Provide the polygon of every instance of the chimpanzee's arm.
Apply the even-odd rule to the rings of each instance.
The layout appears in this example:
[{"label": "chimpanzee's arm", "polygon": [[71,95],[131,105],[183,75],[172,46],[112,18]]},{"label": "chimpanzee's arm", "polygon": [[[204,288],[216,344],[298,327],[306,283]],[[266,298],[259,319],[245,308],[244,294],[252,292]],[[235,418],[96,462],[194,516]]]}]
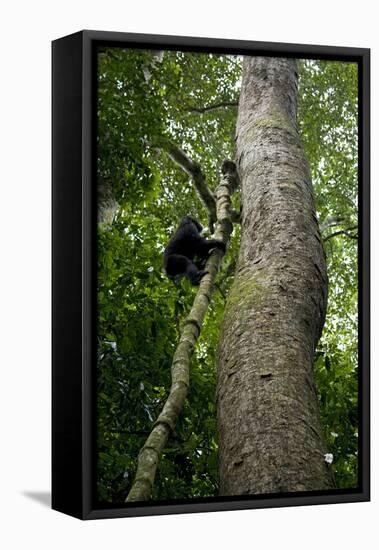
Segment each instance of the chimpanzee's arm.
[{"label": "chimpanzee's arm", "polygon": [[226,248],[225,244],[223,241],[216,239],[210,239],[208,240],[204,238],[200,238],[202,239],[196,244],[198,244],[198,248],[196,252],[197,255],[201,257],[205,257],[209,252],[211,249],[218,248],[224,251],[225,253]]}]

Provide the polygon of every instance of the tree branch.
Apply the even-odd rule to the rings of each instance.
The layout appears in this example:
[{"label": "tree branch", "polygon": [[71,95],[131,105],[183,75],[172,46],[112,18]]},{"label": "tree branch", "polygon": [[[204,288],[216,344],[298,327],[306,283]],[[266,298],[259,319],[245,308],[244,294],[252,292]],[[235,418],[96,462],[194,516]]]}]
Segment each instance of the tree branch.
[{"label": "tree branch", "polygon": [[228,277],[234,274],[236,268],[237,262],[237,261],[236,257],[233,257],[230,262],[228,266],[226,268],[223,274],[219,279],[218,282],[220,286],[222,286]]},{"label": "tree branch", "polygon": [[241,216],[240,212],[234,211],[236,210],[231,210],[231,221],[234,223],[239,224],[241,221]]},{"label": "tree branch", "polygon": [[216,203],[214,195],[207,185],[205,176],[199,164],[195,162],[181,149],[174,144],[170,143],[167,147],[168,156],[177,164],[191,177],[199,196],[208,213],[209,219],[209,225],[211,233],[213,233],[213,227],[216,220]]},{"label": "tree branch", "polygon": [[342,224],[342,223],[346,221],[345,218],[343,218],[339,216],[330,216],[322,223],[320,223],[320,232],[322,232],[331,227],[337,226]]},{"label": "tree branch", "polygon": [[[170,435],[174,430],[185,401],[189,386],[190,362],[215,286],[215,281],[223,255],[223,251],[215,248],[211,253],[205,268],[208,273],[202,278],[190,312],[184,322],[178,345],[174,354],[171,371],[172,379],[170,392],[162,411],[158,417],[151,432],[139,454],[136,477],[125,502],[141,501],[150,499],[160,456],[167,442]],[[215,237],[228,244],[233,228],[231,220],[231,203],[230,196],[234,189],[235,177],[233,173],[235,169],[235,165],[229,161],[223,164],[223,176],[215,192],[216,198],[215,202],[217,223]],[[183,162],[187,162],[188,158],[184,156]]]},{"label": "tree branch", "polygon": [[215,286],[220,293],[223,299],[226,300],[226,296],[222,288],[219,283],[215,282]]},{"label": "tree branch", "polygon": [[[170,142],[166,147],[167,155],[191,177],[197,192],[202,202],[208,213],[210,231],[213,235],[214,225],[216,221],[216,203],[214,195],[207,185],[205,176],[200,165],[191,159],[182,149]],[[225,160],[220,171],[229,178],[232,192],[239,187],[240,182],[236,166],[232,161]],[[240,223],[240,214],[234,210],[230,210],[231,222],[236,223]]]},{"label": "tree branch", "polygon": [[357,235],[353,235],[348,232],[356,230],[358,229],[358,225],[334,232],[324,238],[323,241],[325,242],[334,237],[339,235],[343,234],[350,238],[354,239],[358,239],[358,237]]},{"label": "tree branch", "polygon": [[225,101],[227,102],[221,102],[206,106],[202,107],[200,107],[190,106],[185,109],[189,112],[193,112],[202,114],[206,112],[220,108],[229,107],[237,107],[238,105],[238,101],[233,102],[229,101],[231,102]]}]

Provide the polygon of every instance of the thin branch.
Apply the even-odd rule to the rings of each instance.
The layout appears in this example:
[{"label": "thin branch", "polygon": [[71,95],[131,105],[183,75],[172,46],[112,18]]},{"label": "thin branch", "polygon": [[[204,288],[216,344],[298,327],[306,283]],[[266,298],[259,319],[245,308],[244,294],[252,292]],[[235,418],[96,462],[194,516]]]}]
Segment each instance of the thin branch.
[{"label": "thin branch", "polygon": [[213,233],[213,225],[216,221],[216,203],[214,195],[207,185],[205,176],[199,164],[194,161],[181,149],[170,142],[167,147],[167,152],[170,158],[177,164],[191,177],[197,192],[207,211],[209,216],[209,223],[211,232]]},{"label": "thin branch", "polygon": [[222,276],[219,278],[218,283],[222,286],[228,277],[230,277],[235,272],[237,261],[236,257],[233,257],[228,265],[225,270]]},{"label": "thin branch", "polygon": [[[212,191],[206,184],[206,178],[199,164],[191,159],[182,149],[167,139],[160,139],[158,143],[159,149],[164,149],[170,158],[185,172],[189,175],[193,182],[196,190],[208,214],[208,224],[211,235],[214,231],[214,225],[216,221],[216,204],[215,197]],[[231,161],[223,161],[229,164],[231,183],[233,190],[237,188],[240,183],[239,178],[235,164]],[[232,209],[230,211],[232,223],[240,223],[241,217],[239,212]]]},{"label": "thin branch", "polygon": [[[225,160],[222,165],[221,170],[225,178],[227,178],[230,186],[231,193],[233,193],[236,189],[240,187],[240,181],[237,169],[235,163],[229,160]],[[241,221],[241,213],[234,210],[230,208],[230,218],[232,222],[239,224]]]},{"label": "thin branch", "polygon": [[225,102],[221,102],[202,107],[200,107],[190,106],[185,109],[189,112],[193,112],[201,114],[214,110],[221,108],[228,107],[237,107],[238,105],[238,101],[230,102],[232,101],[227,101]]},{"label": "thin branch", "polygon": [[220,293],[223,299],[226,300],[226,296],[222,288],[219,283],[215,282],[215,286]]},{"label": "thin branch", "polygon": [[340,225],[346,221],[345,218],[343,218],[339,216],[330,216],[322,223],[320,223],[320,231],[323,232],[328,228]]},{"label": "thin branch", "polygon": [[231,219],[232,223],[234,223],[239,224],[241,221],[241,214],[235,210],[231,210]]},{"label": "thin branch", "polygon": [[147,431],[137,431],[119,430],[110,430],[107,432],[113,435],[117,435],[121,434],[131,436],[129,435],[146,436],[150,433]]},{"label": "thin branch", "polygon": [[[190,312],[184,322],[178,345],[174,354],[171,370],[172,378],[170,392],[162,411],[158,417],[151,432],[139,454],[136,477],[125,502],[143,501],[150,499],[160,456],[167,443],[169,436],[174,430],[179,416],[183,408],[189,387],[190,367],[190,361],[202,327],[203,321],[215,287],[215,281],[223,255],[223,251],[219,249],[214,249],[207,262],[205,268],[208,273],[202,278]],[[215,238],[221,239],[228,245],[233,228],[231,220],[231,202],[230,198],[233,188],[233,175],[230,171],[233,163],[223,163],[223,176],[216,191],[216,207],[217,221]]]},{"label": "thin branch", "polygon": [[350,234],[350,231],[353,231],[358,229],[358,225],[334,232],[329,235],[322,240],[325,242],[334,237],[339,235],[343,234],[350,238],[354,239],[358,239],[358,237],[359,236]]},{"label": "thin branch", "polygon": [[227,179],[232,193],[239,187],[240,183],[239,177],[236,166],[234,162],[229,160],[225,160],[222,165],[221,170],[222,173],[226,179]]}]

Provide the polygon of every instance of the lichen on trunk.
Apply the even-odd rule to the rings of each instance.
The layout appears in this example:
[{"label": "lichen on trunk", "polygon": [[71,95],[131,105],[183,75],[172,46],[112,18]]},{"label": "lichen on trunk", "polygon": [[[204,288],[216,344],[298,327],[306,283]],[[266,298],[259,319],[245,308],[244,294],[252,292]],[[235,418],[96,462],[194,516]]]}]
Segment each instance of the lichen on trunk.
[{"label": "lichen on trunk", "polygon": [[313,373],[314,352],[324,324],[327,298],[327,279],[325,261],[315,210],[310,174],[298,133],[296,119],[297,77],[295,60],[263,57],[251,58],[245,57],[237,129],[237,157],[241,186],[241,246],[235,279],[229,295],[220,338],[217,396],[220,464],[220,491],[222,495],[234,495],[322,490],[333,487],[332,473],[324,460],[325,447],[321,427]]}]

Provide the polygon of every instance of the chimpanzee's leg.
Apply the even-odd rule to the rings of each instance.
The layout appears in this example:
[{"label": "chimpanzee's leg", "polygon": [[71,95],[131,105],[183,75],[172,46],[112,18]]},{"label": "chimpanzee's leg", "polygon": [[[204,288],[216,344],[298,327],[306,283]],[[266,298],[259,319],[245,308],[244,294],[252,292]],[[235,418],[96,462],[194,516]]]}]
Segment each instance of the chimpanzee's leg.
[{"label": "chimpanzee's leg", "polygon": [[200,270],[204,269],[208,258],[208,256],[204,256],[206,257],[196,257],[194,261],[194,263],[196,266],[198,270]]},{"label": "chimpanzee's leg", "polygon": [[201,280],[204,275],[208,273],[207,271],[203,270],[199,270],[195,264],[190,260],[188,260],[186,272],[187,277],[188,277],[191,282],[192,285],[197,286],[199,285]]},{"label": "chimpanzee's leg", "polygon": [[165,267],[166,273],[169,278],[174,279],[183,275],[187,276],[193,285],[199,285],[201,279],[207,272],[203,270],[199,270],[196,266],[190,259],[185,256],[177,254],[173,254],[168,256],[165,260]]}]

